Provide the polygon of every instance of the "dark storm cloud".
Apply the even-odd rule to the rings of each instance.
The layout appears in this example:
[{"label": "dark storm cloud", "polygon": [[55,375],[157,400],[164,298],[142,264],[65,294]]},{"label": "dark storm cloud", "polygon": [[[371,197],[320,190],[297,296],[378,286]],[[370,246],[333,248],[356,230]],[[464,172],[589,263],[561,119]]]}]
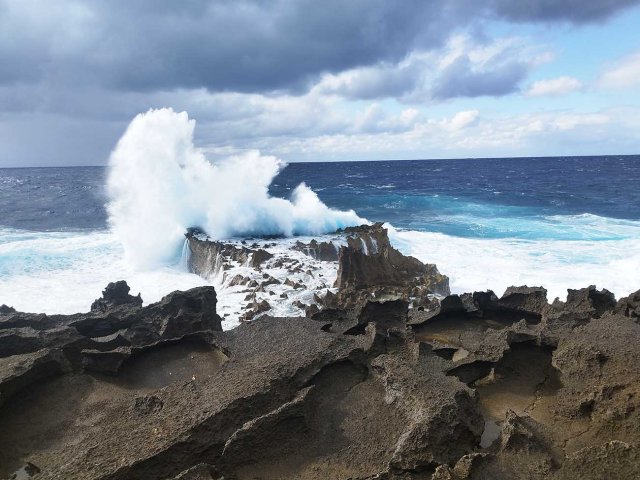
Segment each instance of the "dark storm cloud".
[{"label": "dark storm cloud", "polygon": [[567,21],[577,23],[585,23],[605,20],[621,10],[639,3],[638,0],[535,0],[531,1],[525,0],[494,0],[493,5],[497,14],[509,20],[526,22],[549,21]]},{"label": "dark storm cloud", "polygon": [[[146,91],[204,87],[211,91],[264,92],[282,90],[303,92],[323,73],[338,73],[349,69],[399,61],[414,50],[428,50],[440,47],[455,29],[494,14],[509,20],[533,22],[555,20],[579,22],[603,19],[638,0],[572,0],[561,2],[554,0],[489,0],[485,1],[443,0],[438,1],[408,0],[397,2],[382,0],[238,0],[234,1],[176,0],[62,0],[41,5],[13,0],[0,0],[0,85],[47,80],[53,85],[97,85],[121,91]],[[386,83],[393,90],[407,90],[400,78],[389,78]],[[376,96],[379,86],[372,82],[368,91],[358,92],[363,97]]]},{"label": "dark storm cloud", "polygon": [[491,62],[479,68],[475,67],[465,54],[457,59],[444,69],[435,81],[431,91],[432,97],[436,99],[446,99],[458,97],[503,96],[519,90],[519,83],[525,78],[528,71],[528,65],[517,60],[513,60],[502,63]]},{"label": "dark storm cloud", "polygon": [[[4,61],[13,57],[32,59],[34,69],[22,78],[27,82],[40,73],[64,82],[89,81],[120,90],[146,91],[159,89],[204,87],[212,91],[264,92],[284,89],[297,90],[305,88],[311,79],[323,72],[335,72],[385,61],[396,62],[415,48],[434,48],[446,41],[448,31],[460,22],[462,15],[453,1],[446,9],[421,0],[405,0],[401,5],[383,0],[290,0],[257,1],[251,0],[206,2],[202,0],[181,2],[163,0],[128,2],[95,0],[84,3],[87,15],[78,15],[74,24],[65,26],[82,31],[85,37],[79,39],[77,50],[56,48],[58,44],[71,43],[65,28],[54,29],[34,44],[28,31],[13,31],[11,45],[5,45],[0,55]],[[0,75],[3,82],[15,81],[24,69],[19,66]]]}]

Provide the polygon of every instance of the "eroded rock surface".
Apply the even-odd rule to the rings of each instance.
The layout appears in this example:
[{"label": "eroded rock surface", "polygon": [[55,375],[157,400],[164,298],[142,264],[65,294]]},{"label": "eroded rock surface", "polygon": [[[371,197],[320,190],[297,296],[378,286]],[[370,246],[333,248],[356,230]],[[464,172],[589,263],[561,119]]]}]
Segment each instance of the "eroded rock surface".
[{"label": "eroded rock surface", "polygon": [[[328,240],[291,241],[288,247],[282,241],[275,250],[274,244],[262,239],[249,246],[237,241],[211,241],[201,232],[187,232],[184,259],[189,270],[206,278],[218,278],[227,294],[244,294],[235,304],[233,311],[224,314],[240,321],[249,321],[268,313],[282,316],[297,315],[313,316],[321,310],[343,310],[345,315],[357,315],[368,301],[403,300],[416,307],[429,303],[436,297],[449,294],[449,281],[433,264],[424,264],[415,258],[403,255],[391,245],[387,231],[381,223],[337,230]],[[265,302],[271,306],[273,295],[285,300],[275,308],[264,308]]]}]

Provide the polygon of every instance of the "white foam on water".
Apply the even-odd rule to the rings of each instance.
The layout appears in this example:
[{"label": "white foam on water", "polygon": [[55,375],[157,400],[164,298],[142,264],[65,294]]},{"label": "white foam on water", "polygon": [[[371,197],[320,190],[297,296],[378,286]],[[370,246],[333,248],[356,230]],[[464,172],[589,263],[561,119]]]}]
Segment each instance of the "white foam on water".
[{"label": "white foam on water", "polygon": [[[623,220],[626,238],[617,240],[525,240],[516,238],[486,239],[454,237],[440,233],[396,230],[389,226],[391,242],[405,254],[412,255],[424,262],[435,263],[442,274],[449,275],[452,293],[492,290],[500,296],[507,287],[514,285],[544,286],[548,291],[550,301],[557,297],[564,301],[568,288],[580,288],[592,285],[612,291],[619,298],[640,289],[640,223],[636,223],[634,232],[630,235],[629,222]],[[567,217],[563,221],[571,228],[571,218]],[[607,224],[611,225],[612,219],[603,219]]]},{"label": "white foam on water", "polygon": [[[183,257],[177,256],[176,264],[149,270],[138,270],[127,261],[118,238],[108,232],[29,232],[0,228],[0,301],[22,311],[54,313],[72,313],[88,310],[93,300],[100,297],[102,289],[110,282],[123,279],[129,283],[133,294],[140,292],[146,304],[156,301],[173,290],[184,290],[201,285],[214,284],[218,293],[218,311],[226,320],[223,325],[225,329],[236,326],[249,292],[246,286],[228,286],[229,281],[237,274],[250,277],[261,283],[264,272],[280,281],[279,285],[270,285],[256,295],[258,301],[267,300],[273,308],[268,313],[275,316],[293,316],[305,314],[295,303],[312,304],[314,294],[322,294],[333,287],[337,270],[336,262],[321,262],[290,248],[298,239],[306,243],[315,238],[319,241],[330,241],[336,246],[345,244],[344,236],[297,237],[292,239],[260,240],[259,245],[275,255],[259,272],[245,265],[236,265],[210,279],[204,279],[185,271],[184,263],[189,252],[183,248]],[[640,242],[636,237],[617,240],[580,241],[503,239],[473,239],[450,236],[438,233],[396,230],[386,224],[393,244],[404,253],[415,256],[425,262],[437,264],[441,272],[449,276],[453,293],[492,289],[499,295],[510,285],[541,285],[548,289],[550,301],[555,297],[566,298],[566,288],[580,288],[593,284],[613,291],[619,298],[640,289]],[[303,267],[294,273],[277,265],[279,259],[297,260]],[[283,283],[288,279],[305,285],[305,289],[296,289]]]},{"label": "white foam on water", "polygon": [[100,297],[103,289],[110,282],[123,279],[127,281],[133,294],[140,292],[145,304],[160,300],[163,296],[175,290],[183,290],[210,283],[196,275],[188,273],[178,266],[166,266],[150,271],[137,271],[125,260],[122,246],[116,237],[108,232],[27,232],[16,230],[0,229],[0,304],[6,304],[20,311],[55,313],[65,314],[88,311],[93,300]]}]

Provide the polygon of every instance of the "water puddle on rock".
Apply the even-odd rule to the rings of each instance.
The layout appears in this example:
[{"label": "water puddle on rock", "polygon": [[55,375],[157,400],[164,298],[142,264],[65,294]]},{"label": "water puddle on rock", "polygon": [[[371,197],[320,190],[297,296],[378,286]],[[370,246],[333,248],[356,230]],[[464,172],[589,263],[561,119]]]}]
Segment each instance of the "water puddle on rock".
[{"label": "water puddle on rock", "polygon": [[501,424],[505,419],[507,411],[511,410],[519,415],[528,415],[538,422],[545,424],[553,424],[553,414],[551,410],[554,395],[561,386],[557,370],[551,365],[552,351],[529,343],[515,344],[494,367],[489,377],[477,381],[474,385],[479,395],[479,405],[485,420],[485,429],[481,438],[481,448],[487,448],[500,437]]},{"label": "water puddle on rock", "polygon": [[222,351],[197,341],[165,345],[146,351],[138,356],[134,356],[123,365],[118,375],[114,377],[104,376],[99,376],[100,380],[115,384],[124,388],[144,391],[160,389],[173,383],[204,379],[212,375],[228,358]]},{"label": "water puddle on rock", "polygon": [[463,348],[459,348],[453,355],[452,360],[454,363],[460,361],[464,359],[468,356],[470,352],[467,350]]},{"label": "water puddle on rock", "polygon": [[491,446],[500,436],[501,430],[501,426],[495,421],[485,417],[485,421],[484,430],[481,437],[480,444],[481,448],[487,448]]}]

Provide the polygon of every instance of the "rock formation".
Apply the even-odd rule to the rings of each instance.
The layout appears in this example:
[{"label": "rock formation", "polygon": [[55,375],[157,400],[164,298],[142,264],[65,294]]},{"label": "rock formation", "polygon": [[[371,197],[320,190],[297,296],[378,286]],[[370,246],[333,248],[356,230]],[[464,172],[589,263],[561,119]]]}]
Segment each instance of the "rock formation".
[{"label": "rock formation", "polygon": [[[417,259],[402,254],[390,244],[387,230],[379,223],[343,229],[335,232],[333,240],[320,242],[314,239],[306,243],[297,240],[286,252],[273,252],[268,242],[256,243],[248,247],[243,244],[208,240],[202,233],[191,231],[186,234],[188,253],[186,260],[189,270],[206,278],[222,273],[223,284],[228,287],[243,287],[244,300],[239,302],[237,317],[242,321],[253,319],[267,313],[270,309],[256,307],[270,301],[271,293],[289,299],[290,310],[304,312],[300,294],[290,296],[291,290],[313,291],[315,300],[309,307],[315,311],[324,309],[360,310],[368,300],[393,299],[402,299],[416,306],[429,302],[433,297],[449,294],[449,281],[433,264],[424,264]],[[337,279],[321,278],[319,265],[333,265],[337,274]],[[241,269],[243,273],[226,272],[235,267]],[[294,259],[294,253],[303,253]],[[278,284],[279,288],[266,288]],[[309,260],[298,258],[307,255]],[[313,289],[312,283],[321,288]],[[252,270],[248,276],[247,269]]]}]

